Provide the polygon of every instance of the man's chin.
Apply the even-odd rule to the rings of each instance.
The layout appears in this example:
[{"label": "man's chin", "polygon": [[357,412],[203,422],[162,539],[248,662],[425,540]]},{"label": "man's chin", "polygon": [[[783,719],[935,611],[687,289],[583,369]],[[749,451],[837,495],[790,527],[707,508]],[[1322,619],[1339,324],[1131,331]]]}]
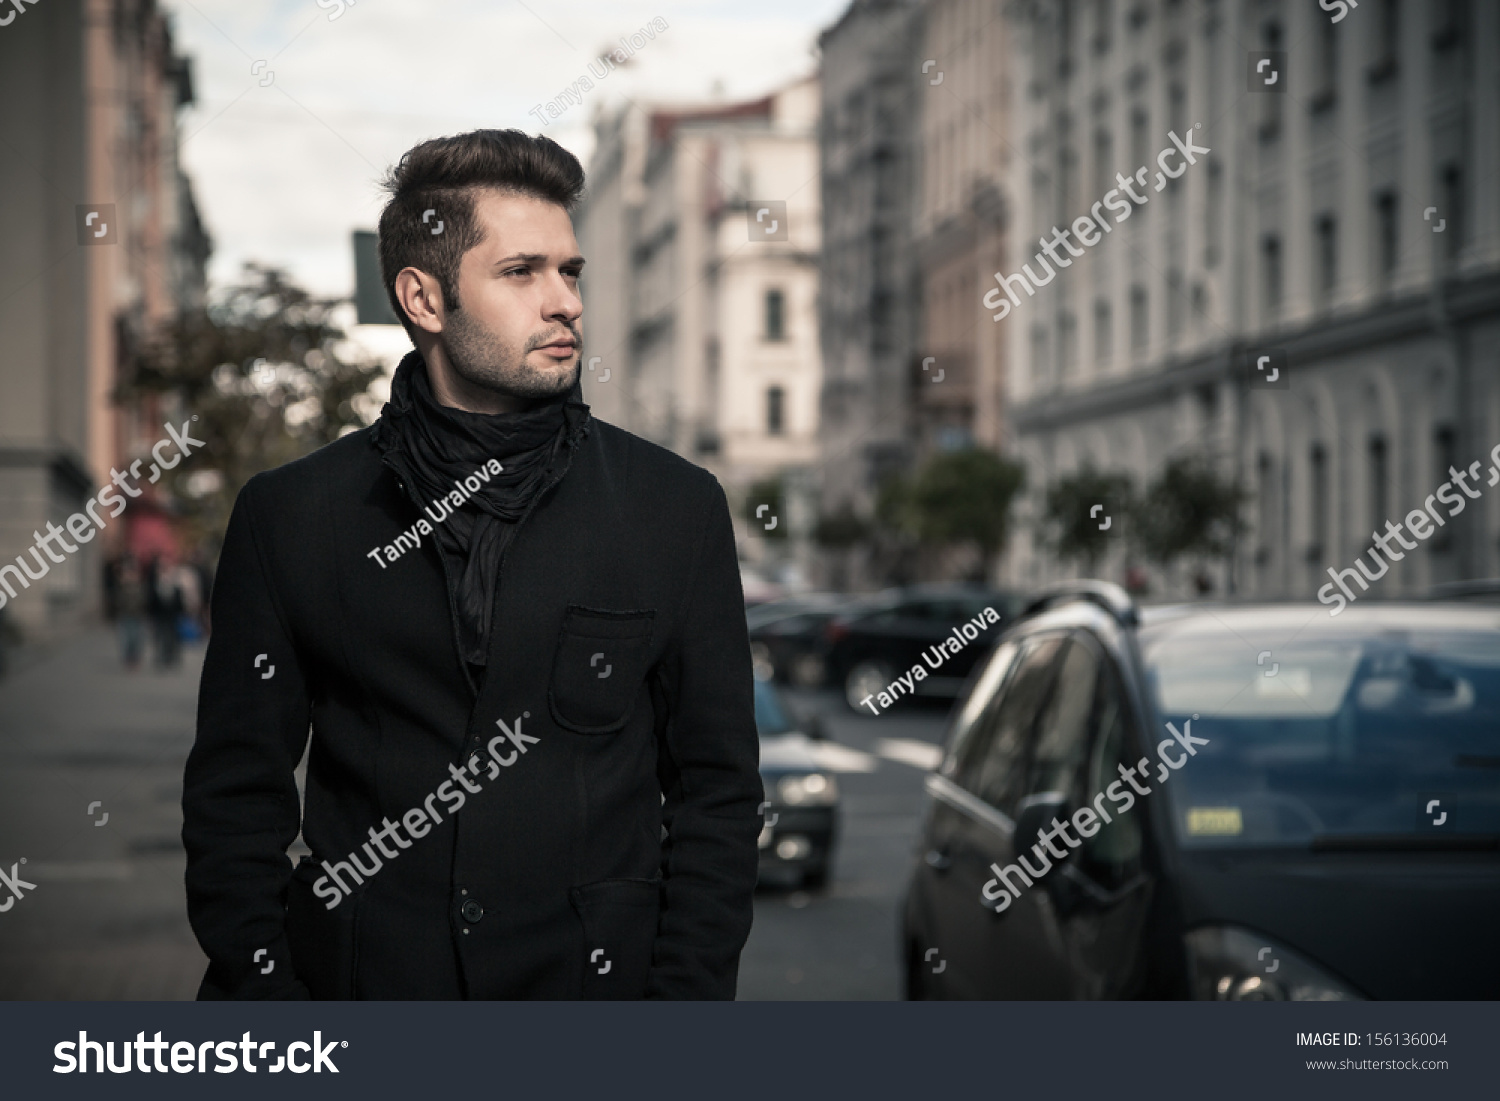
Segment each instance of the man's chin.
[{"label": "man's chin", "polygon": [[568,393],[578,380],[580,373],[580,359],[576,353],[571,359],[542,365],[528,364],[531,370],[534,397],[550,397]]}]

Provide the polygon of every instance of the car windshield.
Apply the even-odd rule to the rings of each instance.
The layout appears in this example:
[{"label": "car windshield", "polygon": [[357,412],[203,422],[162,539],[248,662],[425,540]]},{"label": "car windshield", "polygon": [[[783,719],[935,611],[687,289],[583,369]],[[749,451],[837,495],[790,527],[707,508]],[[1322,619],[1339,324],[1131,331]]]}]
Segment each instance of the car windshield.
[{"label": "car windshield", "polygon": [[1360,632],[1320,625],[1258,631],[1241,624],[1225,630],[1170,631],[1142,640],[1148,681],[1159,719],[1196,739],[1207,739],[1165,784],[1179,840],[1187,848],[1320,844],[1332,847],[1405,843],[1400,835],[1443,835],[1459,846],[1464,834],[1500,834],[1500,633],[1495,630],[1396,629],[1388,619]]},{"label": "car windshield", "polygon": [[754,698],[755,716],[758,732],[761,737],[790,733],[793,729],[776,691],[770,682],[757,679],[754,683]]}]

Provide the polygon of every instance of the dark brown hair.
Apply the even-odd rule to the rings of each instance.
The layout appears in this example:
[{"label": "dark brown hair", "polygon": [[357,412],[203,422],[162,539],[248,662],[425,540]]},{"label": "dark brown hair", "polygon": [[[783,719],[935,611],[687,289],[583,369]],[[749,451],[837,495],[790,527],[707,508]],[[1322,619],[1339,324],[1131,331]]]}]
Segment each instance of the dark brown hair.
[{"label": "dark brown hair", "polygon": [[383,280],[393,311],[412,338],[416,329],[395,295],[395,276],[406,267],[414,267],[436,278],[447,310],[461,308],[456,283],[461,256],[481,242],[484,236],[474,217],[475,190],[485,187],[553,202],[571,212],[583,194],[584,172],[577,158],[552,140],[513,129],[489,129],[425,141],[406,152],[381,183],[390,196],[378,222],[379,254]]}]

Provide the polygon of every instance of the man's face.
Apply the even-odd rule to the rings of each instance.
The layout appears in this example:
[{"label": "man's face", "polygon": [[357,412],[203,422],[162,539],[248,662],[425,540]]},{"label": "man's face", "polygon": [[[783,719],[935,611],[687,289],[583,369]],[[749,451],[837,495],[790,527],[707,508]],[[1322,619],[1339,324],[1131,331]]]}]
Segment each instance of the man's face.
[{"label": "man's face", "polygon": [[577,284],[583,265],[569,215],[561,206],[531,197],[484,189],[475,194],[474,216],[485,238],[461,257],[458,275],[459,309],[448,311],[439,339],[455,372],[471,385],[528,401],[544,400],[569,391],[578,379],[581,361],[581,303]]}]

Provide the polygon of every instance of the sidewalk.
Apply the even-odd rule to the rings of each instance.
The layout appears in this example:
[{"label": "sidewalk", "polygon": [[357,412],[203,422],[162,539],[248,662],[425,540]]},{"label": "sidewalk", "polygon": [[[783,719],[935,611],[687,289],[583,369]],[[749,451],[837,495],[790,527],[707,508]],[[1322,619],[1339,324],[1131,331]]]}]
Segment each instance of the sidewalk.
[{"label": "sidewalk", "polygon": [[[0,682],[0,872],[16,864],[21,879],[37,885],[0,916],[0,1000],[192,999],[206,964],[188,925],[184,904],[180,798],[183,765],[192,743],[202,643],[184,647],[182,667],[165,673],[148,667],[129,675],[122,668],[112,632],[96,629],[19,666]],[[0,906],[11,893],[0,888]]]}]

